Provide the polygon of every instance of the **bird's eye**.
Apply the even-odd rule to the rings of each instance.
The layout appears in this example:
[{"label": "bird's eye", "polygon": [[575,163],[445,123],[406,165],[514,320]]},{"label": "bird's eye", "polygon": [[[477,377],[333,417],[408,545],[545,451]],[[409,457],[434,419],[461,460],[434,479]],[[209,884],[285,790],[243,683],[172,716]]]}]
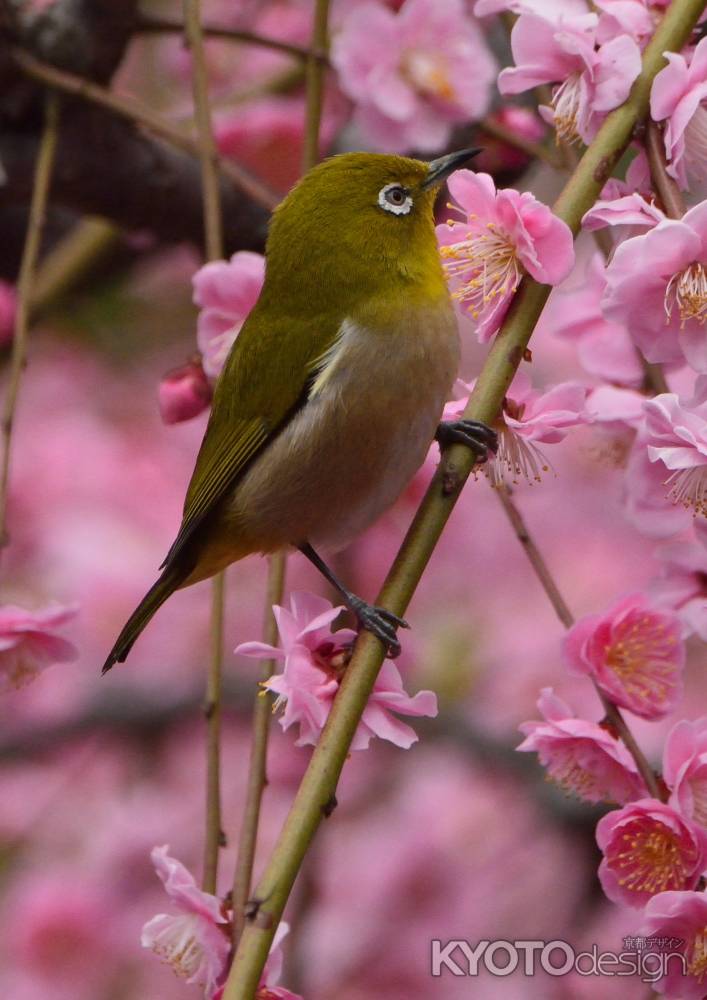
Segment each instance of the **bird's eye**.
[{"label": "bird's eye", "polygon": [[392,183],[383,187],[379,193],[378,198],[378,205],[386,211],[390,212],[396,215],[404,215],[409,213],[413,204],[412,199],[407,189],[398,183]]}]

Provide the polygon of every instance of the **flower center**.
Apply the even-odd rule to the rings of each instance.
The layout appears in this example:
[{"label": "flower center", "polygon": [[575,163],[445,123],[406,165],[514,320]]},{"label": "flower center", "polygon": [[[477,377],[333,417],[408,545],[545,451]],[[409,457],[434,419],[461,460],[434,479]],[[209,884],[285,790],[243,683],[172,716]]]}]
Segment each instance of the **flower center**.
[{"label": "flower center", "polygon": [[617,626],[614,631],[615,640],[604,648],[607,664],[615,673],[628,694],[639,699],[666,699],[673,685],[675,636],[671,634],[666,635],[666,628],[663,622],[645,614],[640,618],[629,618]]},{"label": "flower center", "polygon": [[697,466],[689,468],[676,470],[665,481],[665,485],[671,485],[667,497],[675,503],[681,503],[687,510],[692,509],[694,514],[707,516],[707,466]]},{"label": "flower center", "polygon": [[580,138],[577,130],[582,92],[579,72],[572,74],[554,90],[552,98],[553,118],[556,129],[557,142],[563,141],[570,143],[578,142]]},{"label": "flower center", "polygon": [[707,927],[704,927],[696,933],[691,943],[690,950],[688,956],[688,973],[695,978],[701,983],[707,971]]},{"label": "flower center", "polygon": [[703,324],[707,318],[707,275],[703,264],[695,261],[686,268],[672,276],[666,288],[664,303],[667,323],[672,317],[673,308],[677,307],[679,313],[681,329],[688,320],[696,320],[699,324]]},{"label": "flower center", "polygon": [[325,641],[312,651],[312,657],[315,664],[326,673],[328,677],[340,681],[351,657],[352,649],[350,644],[342,645],[333,641]]},{"label": "flower center", "polygon": [[448,75],[446,63],[438,54],[419,51],[411,51],[403,56],[401,68],[402,75],[408,80],[417,91],[445,101],[452,101],[456,95]]},{"label": "flower center", "polygon": [[200,965],[203,955],[202,949],[197,939],[196,928],[199,916],[193,915],[186,915],[169,921],[156,936],[151,946],[152,951],[161,959],[170,964],[177,975],[184,978],[189,978],[195,975]]},{"label": "flower center", "polygon": [[620,873],[619,884],[633,891],[655,893],[672,889],[680,889],[684,887],[689,870],[683,857],[677,836],[661,823],[648,827],[642,822],[635,822],[627,825],[622,836],[623,848],[616,856],[617,866]]},{"label": "flower center", "polygon": [[463,303],[474,318],[478,318],[482,309],[497,299],[505,297],[515,291],[521,279],[522,274],[515,247],[501,228],[494,223],[489,222],[484,230],[471,233],[467,238],[457,243],[441,246],[440,251],[447,274],[461,282],[451,295]]}]

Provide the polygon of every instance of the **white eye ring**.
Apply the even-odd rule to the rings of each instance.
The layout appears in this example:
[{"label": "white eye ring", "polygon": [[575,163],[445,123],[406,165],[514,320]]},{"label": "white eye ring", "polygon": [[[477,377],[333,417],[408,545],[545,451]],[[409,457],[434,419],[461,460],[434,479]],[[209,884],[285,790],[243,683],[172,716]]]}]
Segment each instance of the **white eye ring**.
[{"label": "white eye ring", "polygon": [[[411,211],[413,204],[412,198],[405,188],[399,183],[395,182],[386,185],[381,189],[378,195],[378,205],[386,211],[396,215],[406,215]],[[400,195],[404,196],[402,201]]]}]

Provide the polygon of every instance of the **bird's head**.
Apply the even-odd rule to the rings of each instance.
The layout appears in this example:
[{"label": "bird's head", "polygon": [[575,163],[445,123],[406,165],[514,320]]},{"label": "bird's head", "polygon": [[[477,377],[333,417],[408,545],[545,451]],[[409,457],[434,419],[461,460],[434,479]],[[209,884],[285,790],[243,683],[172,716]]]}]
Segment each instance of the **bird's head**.
[{"label": "bird's head", "polygon": [[369,153],[348,153],[329,158],[307,173],[274,212],[267,247],[267,286],[284,282],[300,284],[311,296],[328,298],[330,294],[342,298],[384,289],[402,281],[414,286],[432,267],[436,278],[441,275],[434,230],[434,204],[439,188],[449,175],[480,151],[468,148],[428,162],[401,156]]}]

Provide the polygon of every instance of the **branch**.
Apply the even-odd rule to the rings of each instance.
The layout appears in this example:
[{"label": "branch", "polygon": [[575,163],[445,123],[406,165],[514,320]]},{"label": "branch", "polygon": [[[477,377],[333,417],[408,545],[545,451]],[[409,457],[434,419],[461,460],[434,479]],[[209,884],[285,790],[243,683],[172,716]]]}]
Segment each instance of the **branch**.
[{"label": "branch", "polygon": [[[220,572],[212,582],[212,594],[210,652],[206,692],[207,756],[206,827],[202,888],[213,895],[216,890],[220,847],[222,843],[220,779],[221,759],[221,698],[224,631],[225,591],[225,572]],[[192,53],[192,83],[203,198],[204,239],[207,260],[217,260],[223,258],[223,238],[217,156],[212,127],[209,103],[207,70],[201,26],[201,0],[184,0],[185,36]]]},{"label": "branch", "polygon": [[13,423],[22,374],[25,367],[33,282],[40,245],[58,137],[59,103],[56,95],[48,94],[45,103],[45,120],[35,169],[28,225],[17,288],[18,298],[9,381],[2,414],[2,431],[3,451],[0,472],[0,548],[9,541],[6,524]]},{"label": "branch", "polygon": [[[235,29],[208,24],[203,24],[202,29],[203,35],[212,38],[241,43],[249,44],[282,52],[304,61],[308,60],[311,56],[324,64],[329,61],[325,50],[308,49],[294,44],[268,37],[263,36],[253,32]],[[137,32],[157,34],[164,33],[184,33],[184,25],[177,20],[149,15],[139,15],[134,26]]]},{"label": "branch", "polygon": [[[513,501],[507,488],[501,487],[496,491],[499,499],[536,575],[551,603],[561,623],[568,629],[574,625],[574,618],[568,606],[564,600],[542,555],[533,539],[522,516]],[[637,743],[628,725],[616,705],[609,700],[592,678],[595,690],[603,705],[607,720],[617,732],[634,759],[638,770],[651,794],[655,798],[665,800],[666,796],[662,795],[654,772]]]},{"label": "branch", "polygon": [[[11,48],[11,56],[25,75],[48,86],[99,105],[106,108],[153,133],[178,148],[193,155],[199,155],[199,144],[187,134],[174,126],[161,115],[135,100],[121,97],[110,90],[87,79],[43,63],[19,48]],[[278,195],[264,183],[253,176],[244,168],[229,160],[218,158],[220,173],[265,208],[272,209],[278,200]]]},{"label": "branch", "polygon": [[[305,853],[332,798],[353,737],[385,655],[381,643],[369,633],[361,633],[327,721],[265,871],[254,893],[257,905],[241,939],[225,989],[224,1000],[249,1000],[254,995],[275,931]],[[583,214],[591,207],[631,139],[634,128],[646,116],[653,77],[665,63],[663,52],[681,49],[707,4],[704,0],[673,0],[643,55],[642,69],[625,104],[608,115],[556,202],[554,210],[577,234]],[[450,447],[421,504],[376,603],[399,615],[404,613],[475,460],[469,449],[457,445]],[[551,289],[525,277],[501,330],[494,341],[463,417],[493,423]]]},{"label": "branch", "polygon": [[325,50],[327,42],[327,28],[329,9],[329,0],[316,0],[311,45],[312,51],[308,59],[306,69],[306,121],[303,151],[303,170],[306,171],[316,164],[319,157],[319,140],[325,67],[317,57],[315,52]]}]

